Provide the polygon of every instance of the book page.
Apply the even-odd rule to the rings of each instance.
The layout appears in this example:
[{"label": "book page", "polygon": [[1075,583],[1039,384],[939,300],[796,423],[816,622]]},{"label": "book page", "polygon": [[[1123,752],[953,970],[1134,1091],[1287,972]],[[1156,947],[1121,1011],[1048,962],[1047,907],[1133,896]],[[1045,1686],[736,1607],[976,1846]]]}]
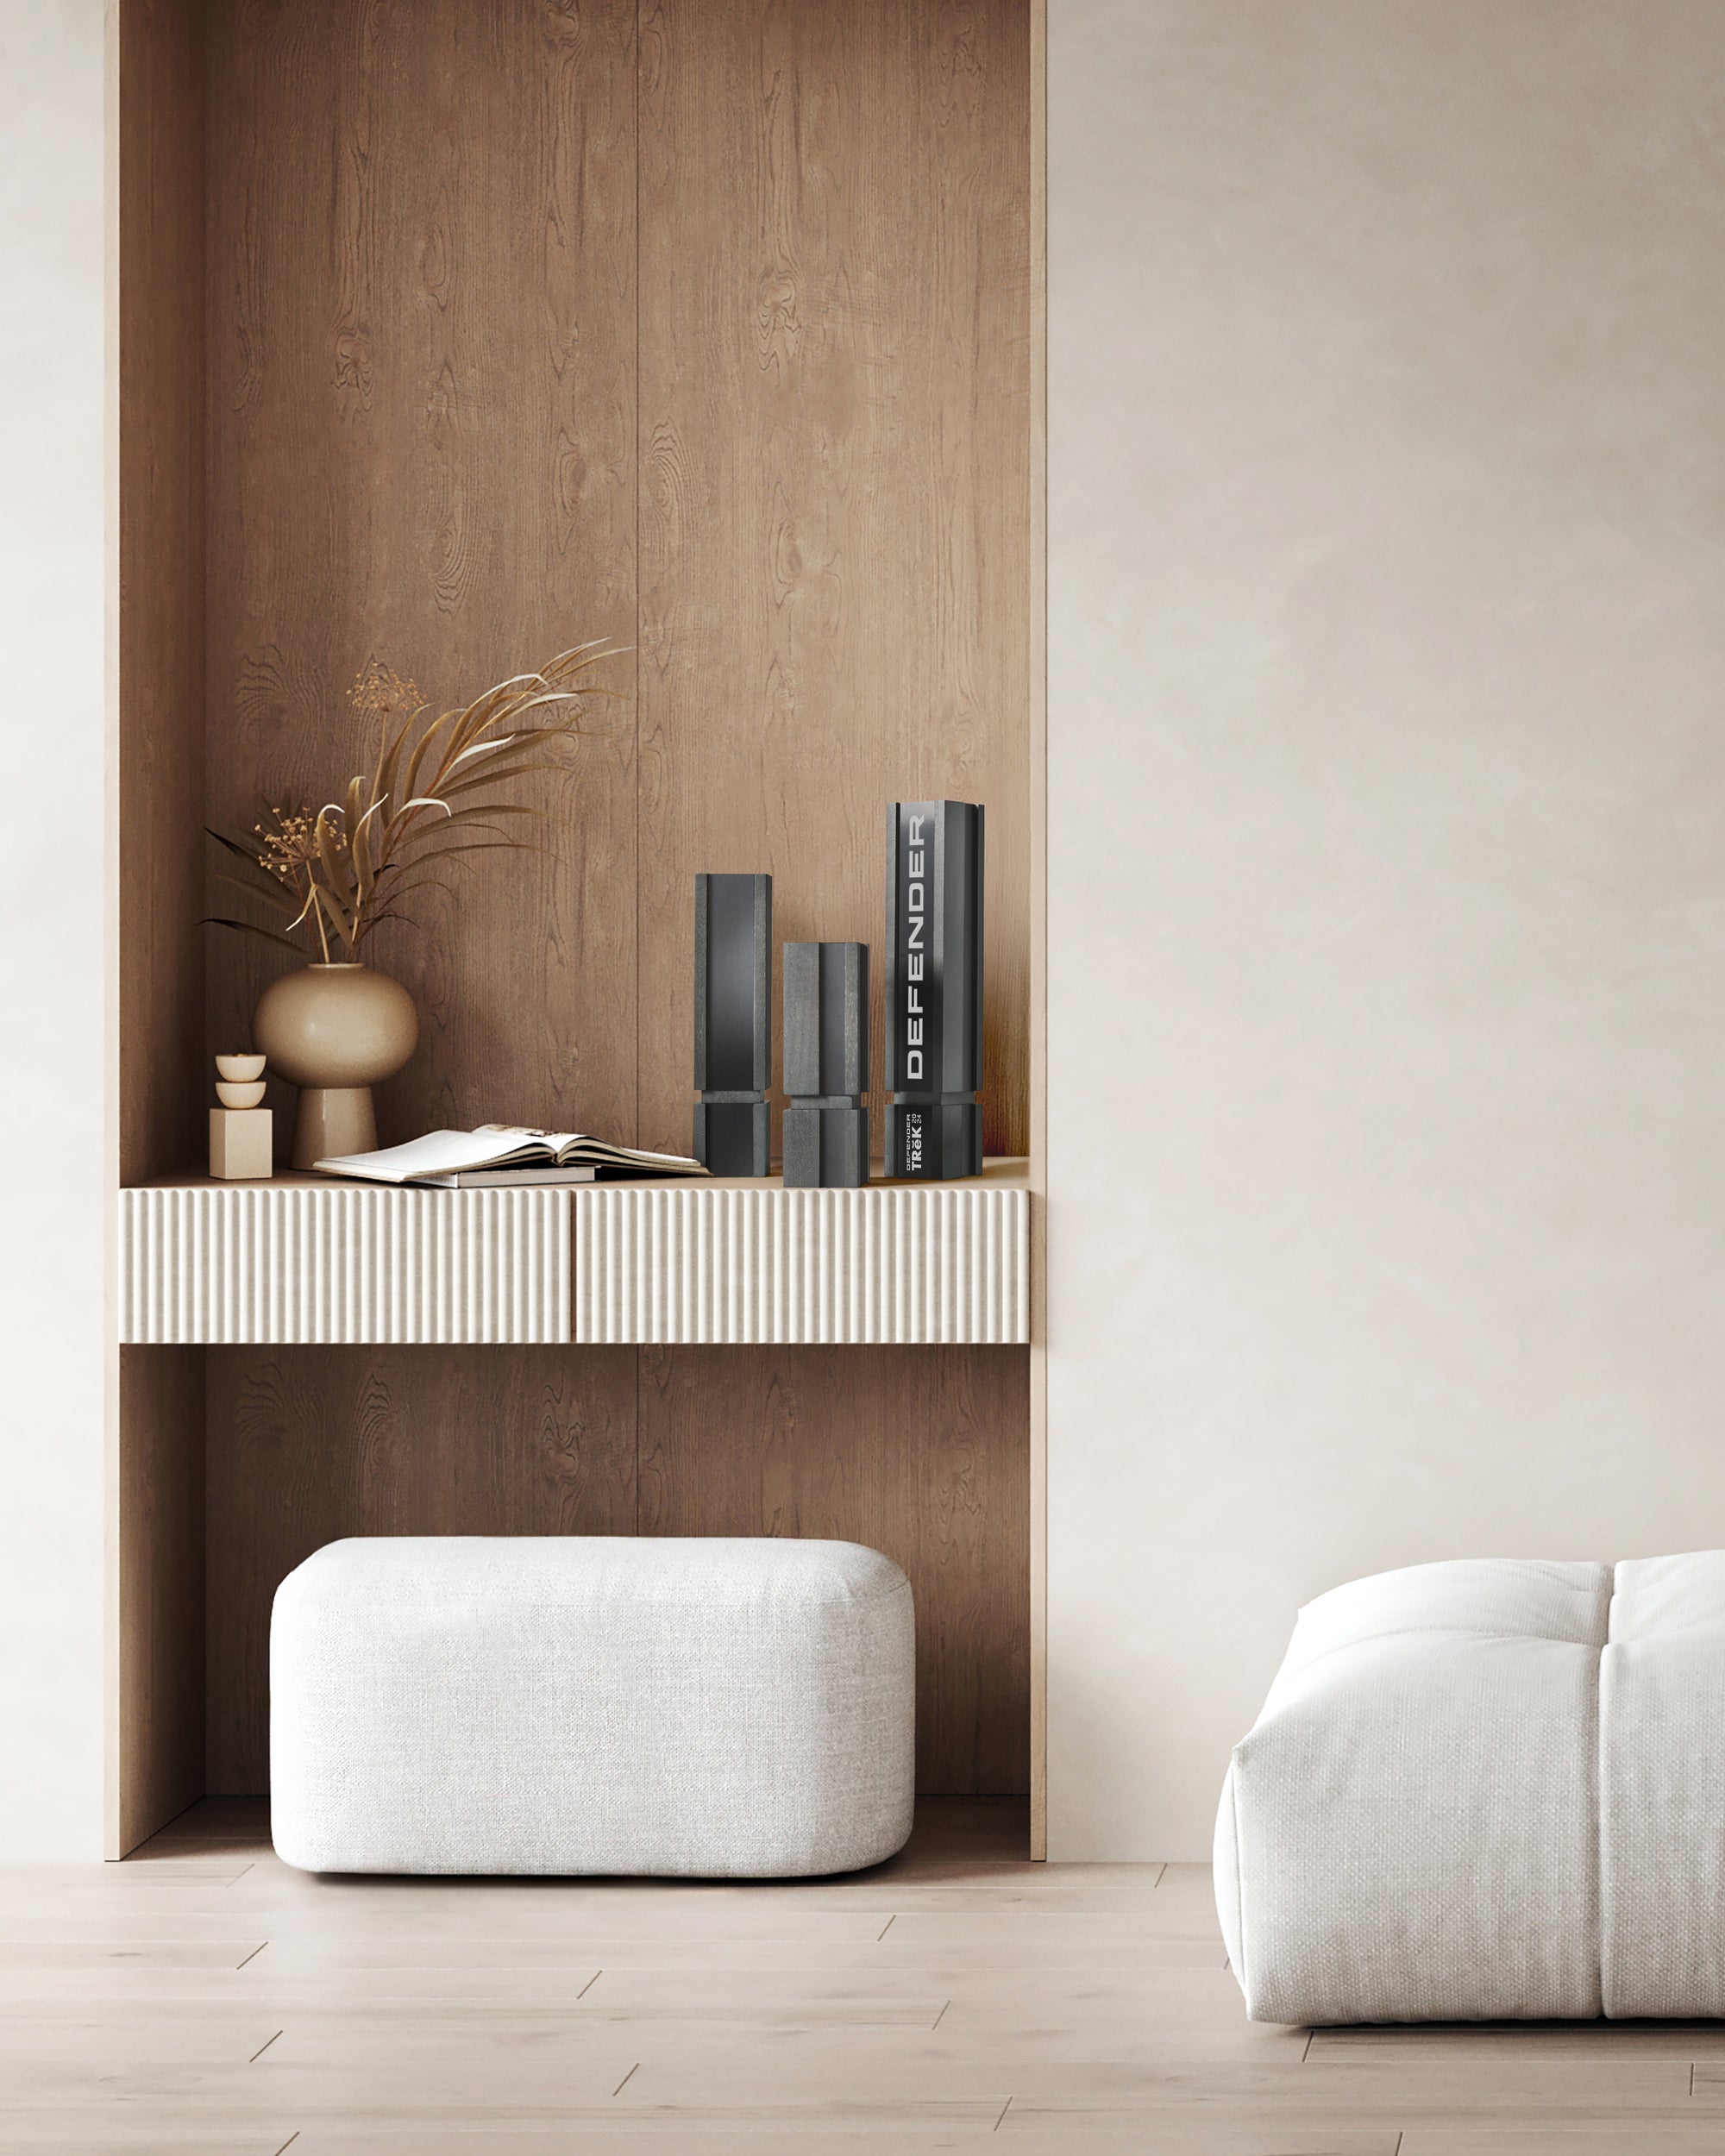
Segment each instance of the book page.
[{"label": "book page", "polygon": [[586,1133],[554,1132],[527,1126],[515,1126],[499,1124],[486,1124],[479,1126],[474,1135],[491,1133],[499,1137],[536,1141],[550,1159],[561,1164],[566,1164],[573,1150],[593,1142]]},{"label": "book page", "polygon": [[403,1181],[416,1176],[492,1166],[514,1160],[548,1160],[555,1157],[555,1149],[536,1134],[508,1126],[486,1126],[474,1131],[440,1130],[398,1145],[368,1153],[329,1158],[315,1163],[321,1171],[390,1182]]}]

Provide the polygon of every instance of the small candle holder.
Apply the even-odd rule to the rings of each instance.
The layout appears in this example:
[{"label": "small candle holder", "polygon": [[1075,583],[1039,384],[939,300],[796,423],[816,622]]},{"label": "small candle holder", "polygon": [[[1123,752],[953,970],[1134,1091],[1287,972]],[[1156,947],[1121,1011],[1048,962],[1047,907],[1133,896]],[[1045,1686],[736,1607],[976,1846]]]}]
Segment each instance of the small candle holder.
[{"label": "small candle holder", "polygon": [[264,1099],[266,1056],[254,1054],[227,1054],[215,1057],[217,1077],[216,1088],[221,1106],[210,1111],[210,1175],[213,1181],[263,1181],[273,1177],[273,1112],[259,1105]]}]

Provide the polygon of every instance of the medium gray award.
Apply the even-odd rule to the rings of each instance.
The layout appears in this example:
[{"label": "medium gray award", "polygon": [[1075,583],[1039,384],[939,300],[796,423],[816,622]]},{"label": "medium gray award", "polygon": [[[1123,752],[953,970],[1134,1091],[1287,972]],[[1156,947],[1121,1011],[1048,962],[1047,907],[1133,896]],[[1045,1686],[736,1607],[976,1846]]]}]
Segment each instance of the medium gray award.
[{"label": "medium gray award", "polygon": [[869,1083],[869,946],[860,943],[787,943],[783,948],[783,1086],[787,1099],[782,1119],[783,1181],[786,1187],[853,1188],[868,1183],[869,1172],[869,1111],[862,1100]]},{"label": "medium gray award", "polygon": [[887,1087],[885,1173],[890,1179],[948,1180],[980,1175],[982,1167],[982,1111],[975,1098],[982,1082],[984,812],[980,805],[950,801],[894,803],[888,811],[885,1081]]},{"label": "medium gray award", "polygon": [[693,1155],[714,1175],[765,1176],[770,1172],[770,1110],[765,1096],[769,1080],[771,1018],[771,876],[763,874],[698,874],[695,879],[695,972],[694,1085],[699,1098],[693,1110]]}]

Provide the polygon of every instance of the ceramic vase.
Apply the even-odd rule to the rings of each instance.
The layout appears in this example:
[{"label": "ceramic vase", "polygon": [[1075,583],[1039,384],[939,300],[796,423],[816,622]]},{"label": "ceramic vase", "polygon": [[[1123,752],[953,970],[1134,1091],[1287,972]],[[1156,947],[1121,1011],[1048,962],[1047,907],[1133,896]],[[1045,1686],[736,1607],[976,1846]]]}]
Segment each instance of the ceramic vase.
[{"label": "ceramic vase", "polygon": [[275,1074],[300,1087],[292,1159],[295,1170],[310,1170],[320,1158],[374,1150],[378,1139],[371,1087],[401,1069],[417,1045],[417,1018],[411,996],[398,983],[361,963],[314,963],[283,976],[267,988],[254,1013],[253,1037]]}]

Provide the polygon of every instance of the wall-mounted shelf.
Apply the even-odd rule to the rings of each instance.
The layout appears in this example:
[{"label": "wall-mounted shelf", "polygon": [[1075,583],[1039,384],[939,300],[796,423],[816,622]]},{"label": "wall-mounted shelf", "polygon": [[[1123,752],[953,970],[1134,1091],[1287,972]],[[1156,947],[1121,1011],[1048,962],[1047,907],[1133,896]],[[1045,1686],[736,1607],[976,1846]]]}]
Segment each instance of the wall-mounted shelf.
[{"label": "wall-mounted shelf", "polygon": [[570,1339],[569,1194],[566,1189],[411,1191],[297,1176],[245,1186],[194,1180],[121,1192],[120,1284],[121,1341],[127,1344],[564,1343]]},{"label": "wall-mounted shelf", "polygon": [[982,1180],[944,1185],[876,1184],[856,1189],[785,1189],[775,1180],[597,1186],[574,1190],[574,1339],[586,1344],[1026,1344],[1029,1338],[1029,1195],[1023,1161],[990,1161]]},{"label": "wall-mounted shelf", "polygon": [[393,1189],[301,1176],[245,1186],[188,1180],[121,1193],[121,1338],[125,1344],[1023,1344],[1029,1339],[1029,1194],[1022,1161],[992,1161],[979,1181],[940,1186],[875,1185],[855,1190],[785,1189],[775,1179],[457,1192]]}]

